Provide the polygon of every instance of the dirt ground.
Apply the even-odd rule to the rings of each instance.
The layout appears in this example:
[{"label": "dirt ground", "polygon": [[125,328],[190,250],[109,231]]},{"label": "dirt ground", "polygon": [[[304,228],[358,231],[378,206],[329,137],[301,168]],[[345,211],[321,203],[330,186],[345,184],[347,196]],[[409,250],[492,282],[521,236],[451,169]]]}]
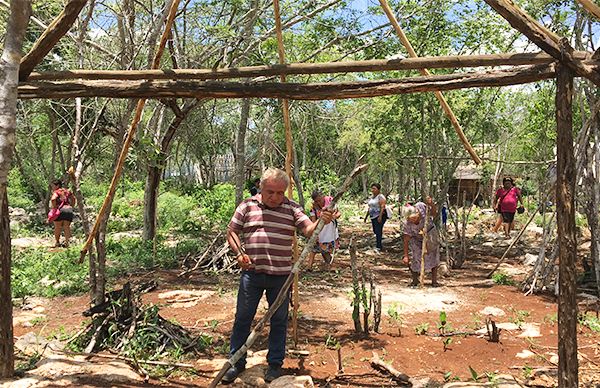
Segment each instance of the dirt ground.
[{"label": "dirt ground", "polygon": [[[486,381],[500,374],[508,374],[524,381],[533,368],[546,368],[550,377],[557,366],[557,305],[553,295],[524,296],[517,286],[498,286],[484,277],[505,250],[509,242],[484,236],[485,244],[480,241],[469,250],[468,258],[461,270],[453,270],[441,280],[443,287],[408,288],[409,272],[401,263],[401,238],[397,224],[391,222],[384,227],[386,252],[378,253],[371,248],[374,244],[369,225],[355,222],[355,227],[342,229],[342,248],[336,255],[333,266],[329,271],[317,270],[301,274],[297,349],[308,351],[306,356],[289,355],[283,365],[287,374],[310,375],[318,387],[336,386],[367,387],[396,386],[390,377],[374,370],[369,363],[375,351],[382,359],[424,386],[442,386],[445,380],[472,380],[472,369]],[[213,275],[205,273],[195,273],[185,280],[176,276],[179,271],[159,271],[146,274],[133,280],[157,279],[160,288],[145,295],[144,302],[159,304],[162,317],[174,320],[197,333],[205,333],[215,338],[210,353],[189,356],[184,362],[191,362],[197,370],[193,373],[174,372],[169,378],[150,381],[149,385],[170,386],[207,386],[226,358],[222,350],[226,348],[234,317],[238,274]],[[354,333],[351,300],[351,273],[347,244],[352,234],[358,247],[359,259],[372,269],[383,303],[380,332],[366,335]],[[32,312],[15,309],[15,336],[19,337],[31,331],[47,336],[77,332],[84,320],[80,313],[87,308],[87,296],[78,296],[39,301],[45,308],[45,319],[26,316]],[[578,335],[582,386],[600,387],[600,335],[580,325]],[[532,230],[515,249],[501,269],[518,280],[529,270],[522,262],[525,252],[537,254],[539,236]],[[488,316],[503,327],[499,343],[488,342],[482,333]],[[437,336],[440,311],[446,311],[450,331],[463,332],[444,345],[444,338]],[[263,368],[268,326],[253,348],[258,368]],[[417,335],[415,327],[429,325],[426,335]],[[343,373],[338,373],[338,347],[341,353]],[[262,316],[266,310],[266,302],[259,309],[258,317]],[[392,319],[388,313],[398,312],[399,319]],[[288,349],[295,348],[290,334]]]}]

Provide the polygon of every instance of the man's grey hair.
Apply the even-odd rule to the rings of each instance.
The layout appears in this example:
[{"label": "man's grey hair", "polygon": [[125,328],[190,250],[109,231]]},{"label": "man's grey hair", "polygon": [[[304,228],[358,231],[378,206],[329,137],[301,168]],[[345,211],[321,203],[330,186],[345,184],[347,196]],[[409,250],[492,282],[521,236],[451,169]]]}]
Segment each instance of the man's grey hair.
[{"label": "man's grey hair", "polygon": [[268,180],[273,181],[285,182],[288,187],[290,183],[289,177],[283,169],[271,168],[266,169],[263,173],[261,177],[261,187],[263,186],[264,182]]},{"label": "man's grey hair", "polygon": [[419,214],[419,213],[418,209],[414,206],[410,205],[407,205],[402,207],[402,217],[405,219],[407,219],[414,215]]}]

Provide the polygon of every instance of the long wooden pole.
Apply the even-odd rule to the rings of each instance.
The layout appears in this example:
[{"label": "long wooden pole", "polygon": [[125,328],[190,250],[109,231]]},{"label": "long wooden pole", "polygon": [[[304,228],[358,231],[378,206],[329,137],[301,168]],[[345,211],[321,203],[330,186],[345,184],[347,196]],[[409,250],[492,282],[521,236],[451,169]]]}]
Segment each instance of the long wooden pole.
[{"label": "long wooden pole", "polygon": [[557,178],[556,191],[559,258],[558,338],[559,370],[559,376],[558,387],[578,387],[577,328],[577,304],[576,295],[577,291],[576,272],[577,250],[576,239],[574,198],[576,177],[572,131],[572,112],[573,72],[571,68],[561,64],[557,70],[556,112],[557,136]]},{"label": "long wooden pole", "polygon": [[[441,91],[436,91],[435,94],[440,103],[442,108],[447,116],[450,120],[461,142],[476,164],[480,164],[483,163],[469,142],[457,118],[443,95]],[[409,54],[409,56],[414,58],[418,57],[410,42],[404,33],[387,1],[388,0],[379,0],[382,7],[389,20]],[[424,68],[420,70],[422,75],[429,76],[430,72]]]},{"label": "long wooden pole", "polygon": [[573,50],[569,43],[568,39],[560,37],[547,29],[536,20],[515,4],[510,0],[483,0],[493,8],[515,28],[529,38],[533,43],[568,67],[580,76],[588,79],[598,86],[600,86],[600,73],[594,68],[573,57]]},{"label": "long wooden pole", "polygon": [[[295,63],[237,67],[213,69],[154,69],[132,70],[97,70],[83,69],[41,72],[32,72],[28,77],[27,81],[42,80],[67,80],[71,79],[90,80],[157,80],[161,79],[170,80],[194,80],[227,79],[261,77],[269,77],[283,75],[299,75],[366,72],[377,72],[403,70],[418,70],[424,68],[439,68],[448,69],[505,66],[548,65],[556,62],[555,58],[543,52],[536,53],[517,53],[453,56],[426,57],[334,62],[308,63]],[[581,60],[588,65],[598,67],[599,63],[589,58],[593,55],[588,52],[579,51],[573,53],[574,58]]]},{"label": "long wooden pole", "polygon": [[[304,247],[302,252],[298,259],[294,264],[290,273],[280,291],[276,299],[270,307],[265,315],[256,325],[248,337],[244,345],[239,349],[226,361],[217,375],[210,384],[208,388],[215,388],[219,383],[229,368],[234,365],[251,347],[265,324],[273,315],[281,305],[285,299],[294,278],[294,274],[298,273],[303,262],[306,257],[310,252],[316,241],[318,236],[324,225],[322,219],[319,219],[318,224]],[[335,208],[336,204],[348,189],[356,177],[367,168],[366,164],[356,166],[338,190],[327,209],[331,210]]]},{"label": "long wooden pole", "polygon": [[[294,181],[292,169],[293,149],[293,138],[292,133],[288,99],[282,99],[282,110],[286,144],[285,170],[290,180],[290,184],[287,190],[288,197],[292,200],[293,194],[293,181]],[[293,305],[292,318],[292,336],[295,347],[298,341],[298,322],[299,300],[299,274],[295,273],[293,281],[292,294]],[[276,33],[278,48],[279,65],[285,65],[285,50],[283,40],[279,0],[274,0],[273,2],[276,27]],[[294,235],[293,242],[293,262],[296,262],[298,258],[298,248],[296,235]],[[280,74],[280,83],[286,83],[286,74]]]},{"label": "long wooden pole", "polygon": [[[114,174],[107,194],[97,216],[96,221],[80,253],[80,262],[82,262],[90,247],[98,231],[102,219],[107,211],[113,197],[122,174],[124,163],[141,117],[146,100],[142,98],[138,101],[134,115],[120,154]],[[150,68],[155,69],[159,67],[161,58],[165,48],[177,11],[179,0],[174,0],[171,5],[168,16],[158,49],[154,57]]]},{"label": "long wooden pole", "polygon": [[171,81],[158,80],[152,81],[122,81],[114,80],[54,82],[50,81],[39,81],[23,83],[18,88],[20,99],[44,98],[105,97],[112,98],[152,98],[156,99],[184,97],[189,98],[282,98],[302,100],[315,100],[363,98],[399,94],[481,87],[496,87],[529,83],[555,78],[554,64],[504,70],[412,77],[371,81],[313,83],[308,84],[267,82],[263,83],[245,82],[210,82],[179,80]]},{"label": "long wooden pole", "polygon": [[36,65],[40,63],[43,59],[57,43],[69,30],[77,18],[79,14],[87,2],[87,0],[70,0],[61,12],[36,41],[27,55],[22,58],[19,73],[19,80],[26,80]]},{"label": "long wooden pole", "polygon": [[541,206],[539,206],[530,216],[530,217],[526,223],[521,229],[519,233],[510,244],[496,265],[486,276],[489,280],[495,272],[505,260],[509,252],[512,248],[520,239],[529,225],[540,210]]},{"label": "long wooden pole", "polygon": [[597,18],[600,19],[600,7],[590,0],[577,0],[587,11]]}]

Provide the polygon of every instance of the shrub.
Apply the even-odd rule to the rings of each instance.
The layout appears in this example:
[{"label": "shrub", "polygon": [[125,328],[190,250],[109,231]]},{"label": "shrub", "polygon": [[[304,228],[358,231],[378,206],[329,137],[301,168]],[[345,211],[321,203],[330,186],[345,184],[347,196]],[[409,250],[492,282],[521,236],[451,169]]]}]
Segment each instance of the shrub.
[{"label": "shrub", "polygon": [[33,195],[28,191],[27,186],[23,184],[22,177],[16,169],[12,169],[9,173],[8,180],[8,189],[7,187],[9,205],[12,207],[24,208],[29,210],[35,206],[35,202]]},{"label": "shrub", "polygon": [[193,195],[200,206],[201,212],[209,221],[212,224],[222,229],[225,228],[232,216],[235,210],[235,190],[232,184],[218,184],[209,189],[197,189]]},{"label": "shrub", "polygon": [[515,283],[511,276],[503,272],[495,272],[492,276],[492,280],[493,280],[495,284],[502,285],[514,285]]},{"label": "shrub", "polygon": [[87,264],[78,264],[79,253],[76,248],[57,252],[50,252],[43,248],[13,249],[12,282],[13,297],[22,297],[33,295],[48,297],[53,297],[59,295],[66,295],[83,292],[87,289],[86,279],[88,272]]}]

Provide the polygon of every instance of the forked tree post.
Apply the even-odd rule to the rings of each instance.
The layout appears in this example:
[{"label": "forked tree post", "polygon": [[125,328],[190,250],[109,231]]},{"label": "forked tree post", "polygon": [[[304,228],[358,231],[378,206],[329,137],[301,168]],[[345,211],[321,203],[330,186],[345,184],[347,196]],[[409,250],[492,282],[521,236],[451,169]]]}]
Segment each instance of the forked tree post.
[{"label": "forked tree post", "polygon": [[558,332],[559,374],[558,387],[578,387],[578,382],[577,336],[576,267],[577,252],[576,239],[574,194],[575,188],[575,166],[572,131],[572,106],[573,84],[573,71],[565,65],[559,65],[557,69],[556,113],[557,131],[557,183],[556,188],[558,237],[560,261],[559,266]]}]

